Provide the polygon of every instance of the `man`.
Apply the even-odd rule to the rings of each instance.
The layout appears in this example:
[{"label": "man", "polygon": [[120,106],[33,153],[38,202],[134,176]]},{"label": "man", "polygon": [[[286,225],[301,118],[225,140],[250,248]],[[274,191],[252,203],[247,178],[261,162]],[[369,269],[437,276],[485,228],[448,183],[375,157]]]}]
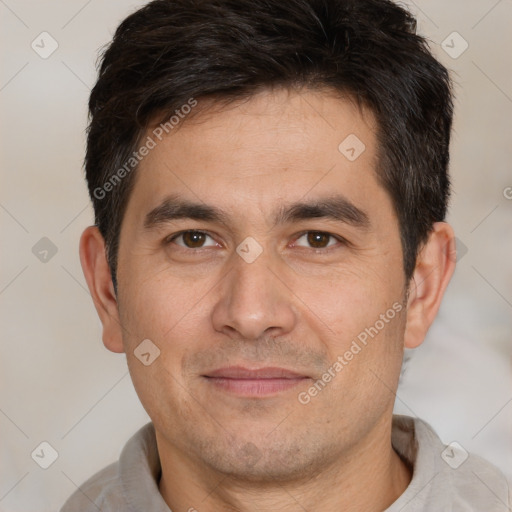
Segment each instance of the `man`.
[{"label": "man", "polygon": [[103,343],[112,352],[124,352],[137,393],[152,421],[127,442],[119,461],[96,474],[70,498],[61,511],[345,511],[508,511],[507,484],[500,471],[473,454],[465,461],[455,446],[446,448],[428,424],[417,418],[392,415],[404,348],[421,344],[437,312],[455,265],[454,232],[445,219],[450,184],[447,173],[452,112],[451,86],[447,70],[433,58],[408,12],[387,0],[157,0],[124,19],[103,57],[98,81],[91,94],[86,171],[97,222],[82,233],[80,252],[84,273],[103,326]]}]

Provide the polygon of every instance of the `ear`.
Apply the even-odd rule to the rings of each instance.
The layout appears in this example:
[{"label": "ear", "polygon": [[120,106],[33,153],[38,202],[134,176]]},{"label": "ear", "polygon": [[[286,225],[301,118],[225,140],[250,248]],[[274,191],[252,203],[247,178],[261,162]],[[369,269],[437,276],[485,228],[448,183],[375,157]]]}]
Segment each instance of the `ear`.
[{"label": "ear", "polygon": [[407,322],[404,337],[404,344],[406,348],[415,348],[423,342],[429,328],[438,312],[442,298],[455,269],[456,261],[456,252],[454,232],[451,226],[445,222],[438,222],[433,225],[433,229],[427,241],[418,254],[415,270],[410,282],[407,312]]},{"label": "ear", "polygon": [[110,351],[119,353],[124,352],[118,306],[110,271],[107,261],[104,239],[96,226],[89,226],[83,233],[80,240],[80,259],[84,275],[95,306],[103,326],[103,343]]}]

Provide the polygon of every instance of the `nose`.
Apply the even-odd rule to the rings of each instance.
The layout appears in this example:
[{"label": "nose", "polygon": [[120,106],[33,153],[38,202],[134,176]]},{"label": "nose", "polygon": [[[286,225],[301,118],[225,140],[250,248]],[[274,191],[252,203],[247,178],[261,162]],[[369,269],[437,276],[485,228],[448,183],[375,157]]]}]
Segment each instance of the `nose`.
[{"label": "nose", "polygon": [[263,336],[279,336],[287,334],[293,330],[297,317],[297,313],[293,303],[294,294],[284,283],[281,275],[272,268],[271,262],[265,251],[254,261],[249,263],[235,253],[231,269],[219,285],[219,298],[212,311],[212,323],[216,331],[221,332],[237,339],[256,340]]}]

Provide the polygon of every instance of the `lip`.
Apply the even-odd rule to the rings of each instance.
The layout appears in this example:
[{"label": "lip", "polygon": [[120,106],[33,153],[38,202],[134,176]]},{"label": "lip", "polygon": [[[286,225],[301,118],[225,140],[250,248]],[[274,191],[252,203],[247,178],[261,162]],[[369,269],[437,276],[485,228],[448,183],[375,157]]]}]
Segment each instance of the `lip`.
[{"label": "lip", "polygon": [[230,366],[212,371],[205,375],[207,377],[218,377],[234,379],[288,379],[305,378],[306,376],[293,371],[278,367],[267,367],[255,369],[251,369],[240,366]]},{"label": "lip", "polygon": [[247,397],[254,397],[272,395],[292,388],[301,383],[309,377],[287,369],[278,367],[270,367],[251,369],[240,366],[231,366],[212,371],[205,375],[203,375],[209,383],[220,389],[239,395]]}]

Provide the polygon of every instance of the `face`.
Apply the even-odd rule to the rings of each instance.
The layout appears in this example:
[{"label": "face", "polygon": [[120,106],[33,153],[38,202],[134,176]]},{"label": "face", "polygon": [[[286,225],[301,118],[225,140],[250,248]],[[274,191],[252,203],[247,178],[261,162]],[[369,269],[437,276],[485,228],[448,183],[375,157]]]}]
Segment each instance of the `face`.
[{"label": "face", "polygon": [[[195,464],[240,477],[284,479],[308,474],[352,453],[390,417],[402,358],[405,318],[403,265],[398,223],[390,198],[376,180],[377,152],[374,118],[348,100],[321,91],[294,92],[280,90],[264,92],[223,109],[200,114],[164,136],[140,163],[121,229],[118,265],[118,304],[124,347],[135,388],[156,429],[160,454],[173,453]],[[142,340],[147,364],[143,364],[135,355]]]}]

